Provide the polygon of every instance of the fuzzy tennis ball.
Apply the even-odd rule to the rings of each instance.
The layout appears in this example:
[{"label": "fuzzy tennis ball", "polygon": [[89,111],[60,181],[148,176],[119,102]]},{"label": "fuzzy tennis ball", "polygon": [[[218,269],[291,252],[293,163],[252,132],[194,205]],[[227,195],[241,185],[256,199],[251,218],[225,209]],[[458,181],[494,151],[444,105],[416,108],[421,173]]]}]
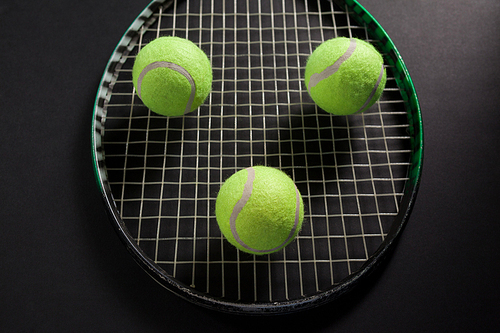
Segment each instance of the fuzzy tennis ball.
[{"label": "fuzzy tennis ball", "polygon": [[310,56],[307,62],[305,72],[305,83],[310,96],[319,107],[328,112],[337,115],[346,115],[364,112],[380,98],[386,83],[386,72],[381,54],[371,44],[359,39],[353,38],[338,37],[326,41],[316,48]]},{"label": "fuzzy tennis ball", "polygon": [[302,198],[292,179],[283,172],[275,168],[260,166],[254,166],[237,172],[227,179],[219,191],[216,202],[216,218],[221,231],[228,241],[237,248],[245,252],[258,255],[267,254],[278,251],[293,241],[301,228],[304,214],[304,208]]},{"label": "fuzzy tennis ball", "polygon": [[133,81],[137,94],[148,108],[158,114],[168,116],[180,116],[195,110],[204,102],[211,90],[212,78],[212,71],[210,62],[206,55],[199,47],[189,40],[177,37],[169,36],[155,39],[142,48],[136,57],[132,71]]}]

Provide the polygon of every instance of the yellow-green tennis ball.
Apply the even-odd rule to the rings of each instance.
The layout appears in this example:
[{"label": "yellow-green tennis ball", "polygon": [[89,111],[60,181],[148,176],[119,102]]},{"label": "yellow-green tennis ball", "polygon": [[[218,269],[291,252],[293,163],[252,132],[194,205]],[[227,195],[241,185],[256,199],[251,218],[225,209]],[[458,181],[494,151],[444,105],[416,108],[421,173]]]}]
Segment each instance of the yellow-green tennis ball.
[{"label": "yellow-green tennis ball", "polygon": [[346,115],[364,112],[380,98],[386,83],[386,72],[381,54],[371,44],[359,39],[353,38],[338,37],[326,41],[316,48],[310,56],[307,62],[305,72],[305,83],[310,96],[319,107],[328,112],[337,115]]},{"label": "yellow-green tennis ball", "polygon": [[195,110],[202,104],[211,91],[212,77],[212,70],[210,62],[205,53],[196,45],[192,42],[183,38],[169,36],[155,39],[142,48],[136,57],[133,68],[133,81],[137,94],[148,108],[158,114],[168,116],[180,116]]},{"label": "yellow-green tennis ball", "polygon": [[219,191],[216,202],[216,218],[221,231],[228,241],[237,248],[245,252],[258,255],[268,254],[280,250],[294,240],[301,228],[304,214],[304,207],[302,198],[292,179],[285,173],[275,168],[260,166],[254,166],[237,172],[227,179]]}]

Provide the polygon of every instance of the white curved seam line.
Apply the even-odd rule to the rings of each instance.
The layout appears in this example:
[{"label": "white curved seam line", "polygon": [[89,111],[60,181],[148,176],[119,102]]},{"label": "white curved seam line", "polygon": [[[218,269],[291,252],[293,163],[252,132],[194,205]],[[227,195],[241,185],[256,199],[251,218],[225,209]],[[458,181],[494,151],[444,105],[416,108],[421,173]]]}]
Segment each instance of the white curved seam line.
[{"label": "white curved seam line", "polygon": [[316,73],[312,74],[309,80],[308,90],[310,92],[312,88],[316,86],[319,82],[327,78],[336,73],[341,65],[348,59],[349,59],[354,52],[356,47],[356,39],[350,39],[350,43],[347,49],[343,55],[339,58],[331,65],[326,68],[320,73]]},{"label": "white curved seam line", "polygon": [[375,85],[366,101],[356,113],[359,113],[363,111],[363,110],[369,103],[375,94],[382,80],[384,72],[384,64],[382,63],[380,74],[379,73],[378,79]]},{"label": "white curved seam line", "polygon": [[239,214],[250,198],[253,188],[253,182],[255,178],[255,170],[251,167],[247,169],[248,174],[246,183],[245,183],[243,191],[242,196],[235,205],[231,214],[230,219],[230,225],[231,231],[235,240],[241,245],[249,250],[253,250],[244,243],[240,238],[237,232],[236,227],[236,220]]},{"label": "white curved seam line", "polygon": [[196,90],[196,86],[194,80],[188,71],[182,67],[174,63],[170,62],[162,61],[158,61],[147,65],[141,72],[138,78],[137,87],[137,92],[138,96],[142,99],[141,92],[141,88],[143,79],[148,72],[155,69],[160,68],[168,68],[173,70],[183,75],[189,82],[191,87],[191,91],[190,95],[184,114],[189,113],[191,110],[192,105],[194,101]]},{"label": "white curved seam line", "polygon": [[253,252],[260,253],[273,252],[277,250],[290,241],[297,229],[300,221],[300,194],[298,190],[294,184],[296,194],[296,207],[294,225],[289,234],[286,240],[279,245],[271,249],[258,250],[251,247],[242,241],[237,232],[236,227],[236,220],[239,214],[245,205],[248,201],[252,193],[253,189],[253,182],[255,179],[255,170],[251,167],[247,169],[248,173],[248,177],[243,190],[242,196],[238,202],[235,205],[230,217],[230,225],[231,231],[235,240],[244,248]]}]

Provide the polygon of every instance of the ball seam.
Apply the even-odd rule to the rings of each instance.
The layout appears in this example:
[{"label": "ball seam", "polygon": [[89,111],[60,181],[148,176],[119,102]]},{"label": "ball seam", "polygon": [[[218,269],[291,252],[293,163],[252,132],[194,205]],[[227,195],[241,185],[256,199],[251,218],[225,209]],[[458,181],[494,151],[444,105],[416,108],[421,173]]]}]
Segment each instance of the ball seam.
[{"label": "ball seam", "polygon": [[[327,67],[319,73],[315,73],[310,76],[309,80],[308,89],[310,95],[311,93],[311,89],[315,87],[319,83],[323,80],[328,78],[335,74],[339,69],[342,64],[350,58],[355,51],[357,45],[356,40],[351,38],[350,43],[346,51],[331,65]],[[368,97],[364,103],[355,113],[356,114],[361,113],[369,104],[379,87],[383,77],[384,73],[384,65],[382,62],[381,70],[376,83],[373,88]]]},{"label": "ball seam", "polygon": [[301,200],[300,193],[294,183],[294,186],[296,194],[296,205],[294,225],[291,230],[286,240],[279,245],[273,248],[261,250],[253,248],[248,245],[240,238],[236,229],[236,221],[239,214],[246,204],[250,198],[252,194],[253,190],[253,183],[256,177],[255,170],[252,166],[246,169],[248,173],[247,180],[244,186],[242,196],[235,205],[231,214],[230,219],[230,225],[231,231],[236,242],[246,249],[253,252],[258,253],[270,253],[275,251],[286,245],[295,234],[300,221],[300,206]]},{"label": "ball seam", "polygon": [[186,108],[184,114],[191,112],[191,108],[194,101],[195,96],[196,92],[196,85],[194,80],[190,74],[186,69],[179,65],[171,62],[163,61],[158,61],[149,64],[142,70],[138,78],[137,83],[137,92],[138,96],[142,99],[141,90],[143,80],[146,74],[155,69],[162,68],[166,68],[171,69],[179,73],[185,77],[189,82],[191,87],[191,91],[189,99],[187,103]]},{"label": "ball seam", "polygon": [[337,72],[342,64],[351,57],[351,55],[355,52],[356,46],[356,40],[350,38],[350,43],[346,51],[331,65],[327,67],[320,73],[316,73],[312,74],[309,80],[309,92],[311,92],[311,89],[317,85],[321,81],[331,76]]},{"label": "ball seam", "polygon": [[366,106],[368,105],[378,89],[379,86],[382,80],[384,72],[384,65],[382,62],[381,70],[376,83],[370,94],[365,102],[361,107],[356,113],[361,113]]}]

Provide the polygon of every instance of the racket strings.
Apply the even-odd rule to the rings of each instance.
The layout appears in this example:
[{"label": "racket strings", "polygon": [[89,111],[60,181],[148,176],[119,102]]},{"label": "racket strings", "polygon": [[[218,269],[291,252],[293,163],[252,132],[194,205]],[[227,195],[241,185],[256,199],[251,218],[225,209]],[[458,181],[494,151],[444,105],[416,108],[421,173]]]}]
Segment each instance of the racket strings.
[{"label": "racket strings", "polygon": [[[379,247],[390,228],[402,196],[410,162],[410,138],[407,133],[408,123],[404,102],[388,67],[388,82],[382,100],[364,114],[346,117],[331,116],[316,108],[305,89],[302,76],[307,56],[324,40],[339,36],[368,39],[366,28],[352,23],[346,10],[328,1],[201,1],[173,1],[170,7],[161,6],[131,43],[130,52],[125,52],[116,73],[106,110],[106,133],[104,140],[107,170],[112,191],[124,223],[140,249],[170,276],[198,291],[230,300],[246,302],[272,302],[300,298],[329,288],[358,270]],[[217,192],[224,180],[237,170],[254,165],[267,165],[282,169],[293,178],[306,203],[305,223],[296,241],[278,253],[257,257],[240,253],[225,241],[218,230],[214,209]],[[146,43],[162,35],[174,35],[190,39],[202,48],[211,59],[214,77],[212,93],[199,110],[180,118],[166,118],[151,113],[135,95],[130,77],[135,53]]]}]

